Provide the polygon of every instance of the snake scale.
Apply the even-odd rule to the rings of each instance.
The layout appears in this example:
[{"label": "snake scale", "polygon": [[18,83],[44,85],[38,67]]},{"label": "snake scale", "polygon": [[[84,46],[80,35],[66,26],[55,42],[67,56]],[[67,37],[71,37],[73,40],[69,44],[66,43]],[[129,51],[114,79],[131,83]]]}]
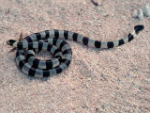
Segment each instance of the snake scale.
[{"label": "snake scale", "polygon": [[[102,42],[100,41],[90,39],[79,34],[74,32],[63,30],[48,30],[37,33],[34,33],[28,36],[19,42],[20,41],[13,40],[11,39],[7,41],[7,44],[17,48],[16,57],[16,63],[21,70],[26,74],[30,76],[39,77],[48,77],[60,73],[68,67],[71,61],[72,57],[72,51],[70,47],[67,42],[62,39],[70,39],[76,42],[79,42],[87,46],[97,48],[102,48],[100,49],[107,48],[113,48],[129,42],[135,38],[139,33],[141,31],[144,29],[144,25],[136,25],[133,30],[133,31],[128,34],[128,36],[122,39],[115,41]],[[35,57],[35,54],[42,50],[46,50],[50,52],[54,57],[50,60],[40,60]]]}]

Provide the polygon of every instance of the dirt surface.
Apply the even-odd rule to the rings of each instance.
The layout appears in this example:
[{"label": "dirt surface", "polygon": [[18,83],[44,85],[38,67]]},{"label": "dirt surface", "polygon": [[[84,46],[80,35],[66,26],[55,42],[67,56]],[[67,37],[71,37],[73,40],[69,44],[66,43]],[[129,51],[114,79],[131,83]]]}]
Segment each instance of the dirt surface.
[{"label": "dirt surface", "polygon": [[[97,0],[99,5],[95,6],[90,0],[0,0],[0,113],[150,113],[150,23],[150,18],[146,18],[142,21],[132,18],[132,11],[137,8],[142,7],[150,2],[149,0]],[[128,34],[136,24],[142,24],[145,26],[145,30],[141,32],[135,40],[127,44],[117,48],[106,50],[100,50],[86,47],[81,44],[70,41],[68,42],[72,48],[73,54],[73,58],[70,66],[65,71],[58,75],[45,79],[41,79],[31,78],[24,74],[18,69],[14,60],[15,58],[15,52],[9,53],[11,47],[5,44],[8,39],[19,39],[20,33],[23,33],[24,37],[32,33],[38,32],[51,29],[57,29],[73,31],[96,40],[115,40],[120,39],[128,35]],[[47,57],[48,53],[41,53],[42,57]]]}]

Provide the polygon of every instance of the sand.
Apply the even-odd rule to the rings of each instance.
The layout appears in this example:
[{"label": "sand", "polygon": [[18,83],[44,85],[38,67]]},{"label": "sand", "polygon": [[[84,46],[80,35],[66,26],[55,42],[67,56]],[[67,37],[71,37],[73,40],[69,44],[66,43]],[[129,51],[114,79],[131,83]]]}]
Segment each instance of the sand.
[{"label": "sand", "polygon": [[[101,0],[97,0],[99,6],[95,6],[90,0],[0,0],[0,113],[150,113],[150,37],[150,18],[145,18],[141,21],[132,17],[132,12],[137,8],[142,7],[147,4],[150,0],[106,0],[108,1]],[[51,29],[57,29],[73,31],[88,37],[92,39],[104,41],[109,40],[117,40],[127,36],[136,24],[141,24],[145,26],[145,30],[141,32],[136,39],[129,43],[120,47],[114,48],[115,49],[103,50],[89,48],[73,41],[67,41],[72,48],[73,54],[73,58],[69,68],[60,74],[47,79],[41,78],[40,79],[28,77],[17,68],[15,61],[15,51],[10,53],[11,47],[5,44],[8,39],[19,39],[20,33],[22,33],[24,37],[33,33]],[[40,53],[41,56],[45,58],[50,54]]]}]

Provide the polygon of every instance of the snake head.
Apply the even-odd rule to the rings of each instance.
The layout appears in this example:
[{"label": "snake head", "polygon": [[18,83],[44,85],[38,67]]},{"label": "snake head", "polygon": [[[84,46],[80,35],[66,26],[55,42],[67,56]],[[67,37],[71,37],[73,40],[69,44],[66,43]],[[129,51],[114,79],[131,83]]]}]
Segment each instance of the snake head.
[{"label": "snake head", "polygon": [[17,46],[18,41],[11,39],[5,42],[7,43],[7,44],[14,47],[18,47]]},{"label": "snake head", "polygon": [[17,45],[18,41],[11,39],[9,40],[8,40],[5,42],[9,45],[15,47],[8,52],[12,52],[17,49]]}]

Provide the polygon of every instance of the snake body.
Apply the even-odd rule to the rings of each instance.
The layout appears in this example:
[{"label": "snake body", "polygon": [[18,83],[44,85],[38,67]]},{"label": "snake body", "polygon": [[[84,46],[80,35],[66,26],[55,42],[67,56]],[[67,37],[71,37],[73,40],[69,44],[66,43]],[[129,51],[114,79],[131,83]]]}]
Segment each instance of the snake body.
[{"label": "snake body", "polygon": [[[69,45],[63,40],[61,39],[70,39],[76,42],[79,42],[87,46],[97,48],[113,48],[129,42],[134,39],[139,32],[143,30],[144,26],[142,25],[136,25],[134,28],[133,32],[130,32],[127,37],[116,41],[112,41],[104,42],[99,41],[90,39],[74,32],[63,30],[48,30],[37,33],[34,33],[28,36],[21,41],[11,40],[13,39],[8,40],[7,43],[8,44],[14,47],[17,47],[16,58],[16,63],[18,66],[25,74],[36,77],[46,77],[61,73],[64,70],[68,67],[71,61],[72,57],[72,51]],[[46,50],[51,52],[54,56],[55,57],[51,59],[53,60],[42,60],[36,59],[34,54],[42,50]]]}]

